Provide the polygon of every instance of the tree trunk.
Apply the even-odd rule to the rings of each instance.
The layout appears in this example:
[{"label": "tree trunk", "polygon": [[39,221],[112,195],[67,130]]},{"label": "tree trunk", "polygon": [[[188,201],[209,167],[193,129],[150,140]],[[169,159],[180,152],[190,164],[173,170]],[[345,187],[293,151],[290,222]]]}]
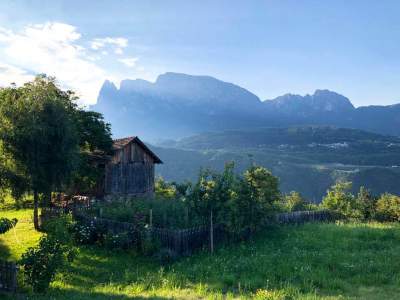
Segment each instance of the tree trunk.
[{"label": "tree trunk", "polygon": [[43,204],[42,202],[43,206],[41,207],[50,207],[51,205],[51,199],[52,195],[51,191],[46,191],[43,196]]},{"label": "tree trunk", "polygon": [[39,222],[38,215],[39,197],[38,193],[35,189],[34,191],[34,214],[33,218],[34,224],[34,228],[37,230],[39,230]]}]

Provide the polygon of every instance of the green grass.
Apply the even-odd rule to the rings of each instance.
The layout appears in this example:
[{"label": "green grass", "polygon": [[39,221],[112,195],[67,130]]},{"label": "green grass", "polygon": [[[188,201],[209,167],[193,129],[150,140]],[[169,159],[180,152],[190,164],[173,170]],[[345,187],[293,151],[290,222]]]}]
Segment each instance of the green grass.
[{"label": "green grass", "polygon": [[[397,299],[400,292],[400,224],[364,224],[352,223],[348,224],[311,224],[270,228],[251,241],[221,248],[213,255],[203,252],[181,260],[168,267],[161,267],[148,258],[138,257],[135,253],[111,252],[95,247],[81,247],[76,260],[66,270],[59,274],[46,295],[31,295],[27,289],[30,299],[196,299],[200,298],[217,299],[249,298],[268,299]],[[11,231],[0,237],[1,250],[0,258],[14,259],[19,257],[24,248],[35,243],[40,235],[32,231],[31,210],[5,212],[8,217],[16,217],[29,222],[19,222],[16,231],[16,237],[24,243],[22,247]]]},{"label": "green grass", "polygon": [[33,225],[33,214],[31,209],[22,209],[20,210],[0,210],[0,217],[10,218],[17,218],[18,220],[16,227],[10,230],[4,234],[0,236],[0,259],[11,260],[15,261],[19,259],[24,251],[29,247],[36,245],[36,244],[42,234],[34,230]]}]

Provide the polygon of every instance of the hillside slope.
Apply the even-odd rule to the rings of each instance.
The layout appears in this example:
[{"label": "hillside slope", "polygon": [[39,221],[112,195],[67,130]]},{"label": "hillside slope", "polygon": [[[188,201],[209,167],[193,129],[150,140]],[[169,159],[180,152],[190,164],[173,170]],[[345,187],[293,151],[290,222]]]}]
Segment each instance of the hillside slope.
[{"label": "hillside slope", "polygon": [[179,181],[190,180],[195,180],[200,167],[221,170],[227,161],[235,161],[238,172],[242,172],[254,162],[271,169],[274,174],[280,178],[280,184],[282,192],[298,191],[313,202],[320,202],[328,187],[338,180],[349,180],[354,182],[354,192],[363,185],[369,188],[375,194],[390,192],[400,194],[400,188],[398,184],[400,177],[400,141],[398,137],[385,136],[358,130],[327,127],[305,127],[279,128],[270,128],[242,131],[233,131],[206,133],[174,141],[164,142],[153,148],[162,158],[165,163],[157,168],[157,173],[166,179]]}]

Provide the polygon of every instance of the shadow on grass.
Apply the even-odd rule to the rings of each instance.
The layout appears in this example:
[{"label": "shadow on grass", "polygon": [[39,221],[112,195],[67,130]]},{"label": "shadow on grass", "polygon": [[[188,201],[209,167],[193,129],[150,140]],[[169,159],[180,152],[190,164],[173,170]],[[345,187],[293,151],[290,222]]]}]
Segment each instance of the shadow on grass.
[{"label": "shadow on grass", "polygon": [[23,299],[41,300],[52,299],[58,299],[81,300],[93,299],[98,300],[133,300],[135,299],[140,300],[151,299],[158,300],[162,300],[177,299],[173,298],[154,296],[146,297],[137,296],[133,296],[119,295],[110,293],[90,292],[84,292],[68,290],[63,290],[61,294],[51,290],[45,294],[37,294],[33,295],[21,294],[5,293],[0,291],[0,299],[8,300]]},{"label": "shadow on grass", "polygon": [[2,241],[0,236],[0,260],[9,260],[11,256],[11,252],[9,247]]},{"label": "shadow on grass", "polygon": [[[81,247],[80,253],[68,270],[62,273],[48,295],[33,297],[33,299],[169,299],[172,298],[120,295],[138,287],[145,295],[149,292],[156,294],[158,290],[181,289],[193,289],[193,286],[206,286],[207,291],[225,293],[229,292],[238,295],[244,292],[248,294],[261,290],[281,290],[298,295],[313,294],[328,296],[360,296],[358,291],[364,287],[374,287],[374,292],[388,290],[391,294],[382,294],[382,298],[389,298],[399,292],[395,279],[399,274],[400,263],[397,259],[400,248],[400,226],[366,225],[304,224],[306,225],[272,227],[245,242],[222,246],[212,255],[206,252],[199,252],[191,257],[183,258],[171,265],[163,267],[148,258],[141,257],[132,253],[109,251],[95,247]],[[111,292],[97,292],[103,289]]]}]

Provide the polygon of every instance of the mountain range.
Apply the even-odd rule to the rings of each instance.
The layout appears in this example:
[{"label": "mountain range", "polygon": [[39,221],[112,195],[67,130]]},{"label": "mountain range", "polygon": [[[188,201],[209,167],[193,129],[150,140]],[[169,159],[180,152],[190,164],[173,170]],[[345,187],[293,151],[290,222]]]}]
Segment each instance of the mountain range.
[{"label": "mountain range", "polygon": [[104,114],[106,121],[111,123],[114,137],[137,135],[151,143],[150,147],[161,157],[164,163],[157,167],[156,173],[170,181],[195,180],[201,167],[222,170],[226,161],[234,161],[239,173],[254,163],[267,167],[279,178],[281,191],[285,193],[296,190],[311,201],[319,202],[330,186],[339,180],[352,180],[354,193],[361,186],[366,186],[375,194],[386,192],[400,193],[400,105],[356,107],[344,96],[329,90],[316,90],[314,94],[305,96],[288,94],[269,100],[262,101],[254,94],[236,85],[207,76],[196,76],[174,73],[167,73],[159,76],[154,83],[143,80],[123,80],[118,88],[108,80],[103,84],[96,104],[91,108]]},{"label": "mountain range", "polygon": [[304,96],[292,94],[288,94],[269,100],[262,100],[251,92],[234,84],[225,82],[209,76],[196,76],[177,73],[166,73],[159,76],[154,83],[139,79],[122,81],[119,88],[109,81],[105,81],[100,91],[96,104],[90,108],[104,114],[106,120],[112,124],[114,137],[118,137],[136,134],[149,141],[169,139],[176,139],[207,131],[215,131],[259,128],[260,127],[284,127],[302,125],[330,125],[340,127],[361,129],[388,135],[400,135],[400,104],[385,106],[369,106],[355,108],[347,97],[328,90],[316,90],[314,94]]}]

